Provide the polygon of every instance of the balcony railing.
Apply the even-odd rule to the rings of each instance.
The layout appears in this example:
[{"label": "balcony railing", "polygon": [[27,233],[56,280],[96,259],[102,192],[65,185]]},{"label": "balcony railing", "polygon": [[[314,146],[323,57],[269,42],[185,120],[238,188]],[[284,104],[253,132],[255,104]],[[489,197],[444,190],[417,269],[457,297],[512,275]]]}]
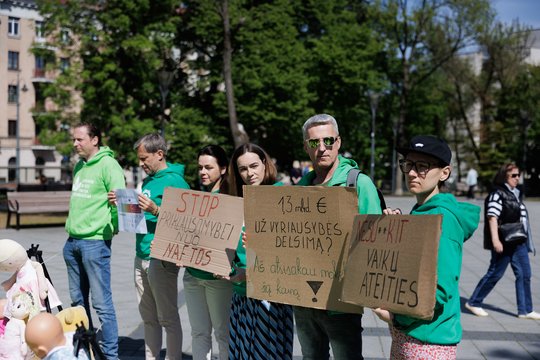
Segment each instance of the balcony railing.
[{"label": "balcony railing", "polygon": [[46,74],[46,73],[45,69],[34,69],[34,77],[37,78],[44,78]]}]

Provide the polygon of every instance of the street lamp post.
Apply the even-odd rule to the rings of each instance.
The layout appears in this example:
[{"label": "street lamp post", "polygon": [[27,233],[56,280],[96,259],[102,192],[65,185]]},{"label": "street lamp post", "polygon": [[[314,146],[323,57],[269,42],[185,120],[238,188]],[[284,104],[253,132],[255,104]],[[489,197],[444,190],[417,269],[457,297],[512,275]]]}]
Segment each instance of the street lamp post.
[{"label": "street lamp post", "polygon": [[[17,83],[16,90],[17,88],[16,97],[16,154],[16,183],[18,189],[20,182],[20,95],[21,91],[20,86],[20,72],[17,72]],[[24,84],[22,91],[25,92],[29,89]]]},{"label": "street lamp post", "polygon": [[161,117],[160,131],[163,138],[165,135],[165,127],[166,107],[166,101],[169,93],[169,89],[173,79],[174,79],[175,71],[171,71],[165,68],[163,68],[158,71],[158,75],[159,87],[162,102],[161,107],[162,112]]},{"label": "street lamp post", "polygon": [[371,91],[368,91],[368,95],[370,100],[371,114],[372,119],[371,126],[371,131],[370,135],[371,139],[371,153],[370,172],[370,176],[373,182],[374,181],[375,171],[375,126],[376,114],[380,93],[375,92]]},{"label": "street lamp post", "polygon": [[392,173],[391,194],[395,194],[396,184],[396,170],[397,160],[396,145],[395,147],[396,141],[397,131],[395,121],[394,119],[392,127],[393,135],[392,158],[392,167],[391,165]]},{"label": "street lamp post", "polygon": [[525,110],[520,110],[522,122],[523,130],[522,160],[522,164],[524,176],[522,190],[525,195],[527,188],[526,190],[527,183],[525,180],[529,172],[529,168],[527,165],[527,135],[531,125],[529,111]]}]

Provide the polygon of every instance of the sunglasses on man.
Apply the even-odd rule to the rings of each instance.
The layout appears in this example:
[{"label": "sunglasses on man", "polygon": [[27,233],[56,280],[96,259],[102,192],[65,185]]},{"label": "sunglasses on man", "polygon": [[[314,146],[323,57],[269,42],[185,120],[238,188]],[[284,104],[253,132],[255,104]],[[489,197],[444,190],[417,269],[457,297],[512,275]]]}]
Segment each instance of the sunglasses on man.
[{"label": "sunglasses on man", "polygon": [[313,149],[318,148],[321,140],[325,147],[328,147],[334,145],[334,144],[338,138],[339,137],[323,137],[325,138],[314,139],[310,139],[306,140],[306,142],[309,148]]}]

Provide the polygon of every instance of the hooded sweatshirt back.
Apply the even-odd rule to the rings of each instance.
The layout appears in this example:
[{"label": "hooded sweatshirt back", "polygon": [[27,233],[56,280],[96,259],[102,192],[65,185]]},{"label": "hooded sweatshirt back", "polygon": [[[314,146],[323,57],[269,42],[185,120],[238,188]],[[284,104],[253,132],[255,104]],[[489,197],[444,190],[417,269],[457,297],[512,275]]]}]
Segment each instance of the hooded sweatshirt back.
[{"label": "hooded sweatshirt back", "polygon": [[421,205],[415,205],[410,213],[414,215],[442,215],[442,231],[439,243],[437,273],[436,303],[432,320],[422,320],[403,315],[395,314],[393,323],[396,328],[408,335],[425,343],[443,345],[453,345],[460,342],[462,334],[460,319],[461,310],[460,306],[459,283],[462,261],[463,243],[471,237],[478,226],[480,214],[480,208],[475,205],[457,201],[453,195],[446,193],[439,193]]}]

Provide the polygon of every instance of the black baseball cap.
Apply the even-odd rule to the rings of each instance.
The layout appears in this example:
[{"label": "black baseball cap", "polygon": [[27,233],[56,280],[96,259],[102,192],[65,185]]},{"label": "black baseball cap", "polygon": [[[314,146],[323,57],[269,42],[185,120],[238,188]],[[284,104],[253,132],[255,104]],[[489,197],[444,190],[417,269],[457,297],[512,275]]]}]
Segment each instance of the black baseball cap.
[{"label": "black baseball cap", "polygon": [[408,147],[398,148],[397,151],[401,154],[405,156],[411,152],[419,153],[429,155],[438,159],[445,165],[449,165],[451,162],[452,154],[450,149],[447,143],[443,140],[437,137],[429,135],[419,135],[412,138],[410,142]]}]

